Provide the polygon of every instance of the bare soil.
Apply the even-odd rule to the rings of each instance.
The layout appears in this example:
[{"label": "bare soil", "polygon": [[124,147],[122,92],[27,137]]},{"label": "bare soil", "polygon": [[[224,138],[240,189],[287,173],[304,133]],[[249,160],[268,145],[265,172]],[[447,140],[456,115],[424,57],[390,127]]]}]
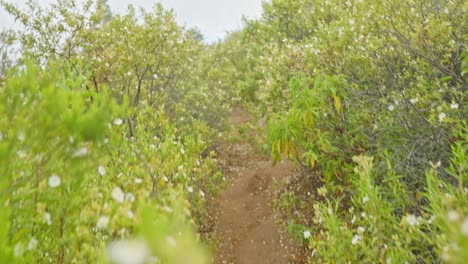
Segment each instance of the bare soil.
[{"label": "bare soil", "polygon": [[[241,138],[238,142],[223,147],[220,154],[224,164],[224,168],[228,183],[226,190],[215,200],[214,207],[215,224],[214,231],[219,242],[217,252],[214,258],[214,263],[237,263],[241,264],[248,263],[300,263],[297,257],[299,250],[285,233],[281,232],[278,224],[281,220],[273,208],[274,192],[278,183],[293,173],[295,167],[289,162],[279,162],[274,168],[269,158],[259,154],[254,149],[246,140]],[[231,118],[235,127],[253,121],[252,117],[240,107],[234,107]]]}]

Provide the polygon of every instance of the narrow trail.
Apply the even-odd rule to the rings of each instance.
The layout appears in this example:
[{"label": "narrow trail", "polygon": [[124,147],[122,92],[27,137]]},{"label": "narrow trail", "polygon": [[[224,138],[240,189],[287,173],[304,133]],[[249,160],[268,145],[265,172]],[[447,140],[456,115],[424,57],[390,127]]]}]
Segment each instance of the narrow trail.
[{"label": "narrow trail", "polygon": [[[294,263],[294,247],[287,235],[280,232],[277,224],[278,220],[273,209],[274,183],[292,174],[294,168],[290,162],[282,162],[273,167],[270,159],[257,153],[250,144],[241,138],[239,142],[230,145],[222,150],[221,156],[224,161],[225,173],[228,183],[226,190],[220,196],[215,203],[216,219],[215,231],[219,241],[218,251],[214,259],[214,263],[236,263],[240,264],[249,263]],[[248,113],[241,108],[235,106],[231,118],[236,128],[252,120]]]}]

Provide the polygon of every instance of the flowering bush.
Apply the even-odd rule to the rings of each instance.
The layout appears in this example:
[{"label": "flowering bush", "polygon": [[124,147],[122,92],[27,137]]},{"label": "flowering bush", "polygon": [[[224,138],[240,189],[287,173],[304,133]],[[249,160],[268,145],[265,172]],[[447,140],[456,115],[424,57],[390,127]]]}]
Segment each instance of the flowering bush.
[{"label": "flowering bush", "polygon": [[429,202],[422,208],[412,211],[405,200],[408,195],[402,187],[401,177],[394,174],[388,174],[383,183],[377,183],[373,174],[373,158],[362,156],[357,156],[353,159],[357,164],[351,186],[348,191],[351,195],[351,202],[345,211],[340,205],[341,201],[330,195],[325,195],[327,202],[314,202],[315,215],[313,220],[315,224],[311,229],[317,232],[315,238],[306,238],[309,246],[312,251],[312,259],[318,262],[328,263],[333,261],[342,262],[351,262],[362,261],[366,262],[395,263],[433,262],[462,263],[467,257],[466,253],[468,248],[468,233],[465,226],[468,224],[467,199],[468,190],[463,185],[466,180],[466,175],[467,162],[465,158],[467,152],[466,141],[464,145],[460,144],[453,147],[453,154],[452,163],[447,171],[462,185],[452,185],[443,181],[437,173],[438,165],[434,165],[426,175],[427,187],[420,195]]},{"label": "flowering bush", "polygon": [[[281,195],[279,206],[287,212],[290,231],[311,247],[312,261],[333,262],[431,262],[444,261],[458,263],[463,257],[462,250],[454,252],[450,249],[464,247],[466,241],[452,235],[453,230],[442,227],[449,224],[447,214],[457,212],[456,230],[461,230],[462,217],[466,217],[466,162],[461,159],[454,161],[452,157],[464,157],[466,150],[466,127],[463,123],[466,115],[466,24],[462,20],[467,4],[451,1],[381,1],[279,0],[264,4],[264,13],[261,19],[248,21],[241,37],[245,60],[237,66],[246,68],[237,86],[246,101],[268,118],[266,141],[275,159],[287,157],[297,162],[304,170],[304,177],[319,177],[312,189],[304,190],[305,186],[297,186]],[[454,191],[458,205],[451,208],[435,206],[444,201],[445,193]],[[373,157],[372,162],[364,158],[357,159],[359,173],[355,173],[353,157]],[[435,180],[447,189],[436,191],[430,188]],[[427,173],[430,162],[434,165],[428,177],[421,177]],[[439,220],[428,223],[433,215]],[[459,168],[456,174],[451,168]],[[300,184],[314,180],[302,180]],[[309,218],[314,214],[314,222]]]},{"label": "flowering bush", "polygon": [[100,262],[125,263],[129,259],[146,263],[186,263],[207,263],[207,253],[201,246],[195,231],[203,229],[206,201],[218,192],[224,180],[216,160],[216,153],[209,150],[223,126],[228,107],[222,87],[210,78],[201,78],[208,69],[203,68],[202,60],[212,60],[204,53],[204,48],[191,32],[177,24],[172,13],[157,4],[151,12],[141,11],[138,15],[131,6],[127,15],[111,15],[104,1],[59,1],[45,10],[31,0],[24,10],[2,1],[2,5],[24,25],[19,32],[3,32],[8,39],[20,41],[22,54],[16,66],[0,83],[0,162],[2,171],[0,201],[7,206],[0,214],[1,262],[95,263]]}]

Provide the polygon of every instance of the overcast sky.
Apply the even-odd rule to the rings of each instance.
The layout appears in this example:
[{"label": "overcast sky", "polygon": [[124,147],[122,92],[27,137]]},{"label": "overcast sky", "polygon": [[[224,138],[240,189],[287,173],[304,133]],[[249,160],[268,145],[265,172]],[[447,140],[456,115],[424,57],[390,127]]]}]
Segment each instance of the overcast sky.
[{"label": "overcast sky", "polygon": [[[196,27],[200,29],[208,42],[216,41],[219,38],[223,38],[226,32],[242,28],[241,16],[246,16],[250,18],[258,18],[261,14],[262,10],[261,6],[262,0],[158,0],[141,0],[137,1],[127,0],[107,0],[113,12],[121,13],[126,11],[128,5],[131,4],[149,9],[157,2],[162,2],[165,7],[175,9],[179,23],[192,27]],[[13,19],[9,17],[1,8],[0,13],[0,28],[8,28],[13,26]],[[48,4],[54,0],[37,0],[42,4]],[[19,3],[23,3],[25,0],[7,0],[7,2]]]}]

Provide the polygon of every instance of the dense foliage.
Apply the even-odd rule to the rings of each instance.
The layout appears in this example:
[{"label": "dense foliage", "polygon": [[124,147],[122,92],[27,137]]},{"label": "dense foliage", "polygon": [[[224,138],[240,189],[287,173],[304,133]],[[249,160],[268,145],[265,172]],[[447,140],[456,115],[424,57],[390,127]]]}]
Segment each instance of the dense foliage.
[{"label": "dense foliage", "polygon": [[[130,6],[126,15],[114,15],[103,0],[73,1],[58,0],[47,9],[29,0],[23,9],[2,0],[2,6],[24,26],[20,31],[1,32],[0,57],[0,202],[5,205],[0,214],[0,262],[51,262],[55,263],[110,262],[125,263],[125,257],[143,256],[139,263],[207,263],[208,255],[195,231],[202,231],[206,222],[206,201],[220,190],[224,181],[213,148],[214,141],[225,136],[224,121],[231,103],[243,103],[258,115],[267,130],[257,146],[277,159],[290,158],[302,169],[301,180],[292,184],[279,197],[277,204],[285,219],[285,227],[308,251],[307,257],[311,263],[461,263],[468,258],[468,158],[467,90],[468,62],[467,1],[386,0],[274,0],[264,3],[264,13],[259,20],[247,20],[242,31],[232,33],[222,42],[211,45],[204,44],[197,30],[182,27],[175,22],[174,14],[158,4],[151,10],[137,10]],[[17,61],[4,55],[12,43],[20,46],[21,56]]]},{"label": "dense foliage", "polygon": [[239,39],[238,50],[244,50],[244,58],[237,68],[247,68],[238,80],[238,87],[244,99],[269,120],[267,142],[275,159],[287,157],[297,162],[306,169],[305,177],[319,177],[324,186],[313,186],[303,193],[285,192],[280,205],[287,215],[291,232],[310,247],[313,262],[440,262],[460,263],[466,258],[468,214],[466,185],[468,178],[466,154],[468,149],[466,134],[467,98],[467,46],[466,1],[388,1],[276,0],[264,4],[264,14],[260,20],[248,21],[245,29]]},{"label": "dense foliage", "polygon": [[207,263],[208,257],[194,231],[201,228],[204,221],[206,200],[216,194],[222,185],[223,176],[216,161],[216,154],[209,149],[223,126],[223,120],[228,108],[224,92],[216,82],[200,78],[208,74],[203,61],[211,59],[204,53],[205,48],[192,30],[181,27],[175,21],[173,13],[158,5],[150,11],[130,9],[126,15],[111,15],[104,1],[59,1],[46,9],[29,0],[25,9],[3,2],[5,9],[24,25],[20,31],[2,33],[2,39],[7,43],[20,43],[22,56],[9,74],[2,70],[3,82],[0,91],[0,118],[1,203],[7,205],[0,218],[2,247],[0,253],[1,262],[90,263],[102,262],[106,258],[115,263],[155,262],[172,263]]}]

